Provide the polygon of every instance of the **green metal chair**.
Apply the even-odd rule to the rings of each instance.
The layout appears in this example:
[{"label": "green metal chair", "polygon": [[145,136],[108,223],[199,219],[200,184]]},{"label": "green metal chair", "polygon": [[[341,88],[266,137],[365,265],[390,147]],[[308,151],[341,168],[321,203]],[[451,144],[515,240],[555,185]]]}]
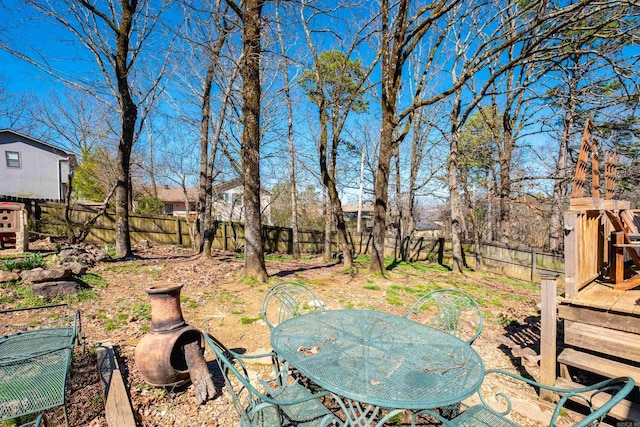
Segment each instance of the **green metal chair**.
[{"label": "green metal chair", "polygon": [[[80,343],[80,312],[72,313],[67,303],[53,305],[0,311],[0,421],[11,419],[31,414],[36,414],[54,407],[63,406],[66,425],[69,426],[65,397],[66,385],[74,344]],[[9,318],[23,319],[25,323],[8,323]],[[34,422],[37,426],[44,420],[39,416]]]},{"label": "green metal chair", "polygon": [[[583,402],[588,407],[589,413],[573,427],[598,426],[612,408],[626,397],[634,388],[634,380],[629,377],[620,377],[606,380],[590,386],[572,389],[566,389],[543,385],[537,382],[503,370],[494,369],[486,371],[485,378],[490,375],[505,375],[506,379],[501,379],[501,384],[511,381],[525,383],[540,389],[545,389],[558,394],[560,398],[550,419],[549,426],[554,427],[558,425],[566,403],[570,400]],[[419,417],[427,417],[431,419],[435,419],[444,426],[469,427],[519,427],[515,422],[506,417],[511,411],[511,402],[508,396],[502,392],[496,393],[491,405],[481,389],[478,393],[481,403],[467,408],[453,419],[447,419],[432,410],[423,410],[413,415],[411,425],[415,427]],[[600,406],[596,407],[594,397],[605,393],[606,399]]]},{"label": "green metal chair", "polygon": [[243,359],[268,356],[273,354],[247,356],[231,351],[209,334],[205,334],[205,341],[215,355],[229,393],[232,397],[234,406],[240,418],[240,427],[276,427],[289,426],[322,427],[328,426],[335,427],[344,425],[319,399],[330,393],[324,392],[314,394],[288,376],[287,369],[276,370],[277,378],[270,380],[258,379],[263,392],[251,383]]},{"label": "green metal chair", "polygon": [[282,282],[277,284],[268,290],[265,295],[262,302],[262,317],[271,330],[279,324],[288,319],[311,311],[324,310],[324,307],[316,295],[308,288],[302,284],[295,282]]},{"label": "green metal chair", "polygon": [[444,330],[470,344],[480,335],[483,325],[483,315],[478,303],[469,295],[462,291],[454,289],[438,289],[429,292],[418,299],[405,315],[408,319]]}]

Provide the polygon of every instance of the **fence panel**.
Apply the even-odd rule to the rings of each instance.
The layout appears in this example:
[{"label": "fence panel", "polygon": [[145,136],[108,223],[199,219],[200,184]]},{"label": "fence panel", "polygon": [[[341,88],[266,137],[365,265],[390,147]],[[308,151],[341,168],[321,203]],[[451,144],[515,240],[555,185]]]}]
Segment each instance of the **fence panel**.
[{"label": "fence panel", "polygon": [[[538,283],[540,273],[547,272],[564,274],[564,257],[560,254],[551,254],[540,252],[534,249],[515,249],[487,243],[481,245],[482,269],[498,273],[515,279]],[[131,215],[129,220],[132,245],[144,239],[159,244],[179,244],[190,247],[191,243],[189,232],[185,218],[159,215],[153,216]],[[430,237],[419,237],[401,242],[409,260],[435,262],[446,265],[452,262],[452,245],[449,239]],[[215,250],[242,250],[244,243],[244,225],[240,223],[214,222],[215,232],[212,245]],[[266,252],[292,253],[292,232],[290,228],[264,226],[263,244]],[[111,243],[115,242],[115,215],[108,212],[97,220],[88,236],[86,241]],[[64,210],[62,205],[42,204],[43,227],[63,235],[66,226],[63,219]],[[322,253],[324,246],[324,233],[320,231],[301,230],[299,234],[300,248],[303,253]],[[370,254],[372,242],[371,232],[360,233],[350,232],[350,241],[357,254]],[[396,234],[388,234],[385,239],[385,257],[400,257],[401,244]],[[77,209],[72,211],[72,221],[79,225],[96,214],[92,211]],[[463,249],[466,262],[471,267],[475,268],[475,249],[473,244],[463,242]],[[332,252],[338,251],[337,235],[332,233]]]}]

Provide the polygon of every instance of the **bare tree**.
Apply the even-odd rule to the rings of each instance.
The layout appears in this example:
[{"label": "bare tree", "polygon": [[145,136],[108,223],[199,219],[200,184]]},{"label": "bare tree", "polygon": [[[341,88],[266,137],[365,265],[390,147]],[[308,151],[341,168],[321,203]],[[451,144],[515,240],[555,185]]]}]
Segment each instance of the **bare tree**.
[{"label": "bare tree", "polygon": [[253,277],[262,282],[266,281],[268,276],[264,260],[264,249],[262,243],[262,225],[260,205],[261,182],[260,171],[260,145],[261,141],[260,122],[261,78],[260,74],[262,9],[264,4],[264,0],[244,0],[241,5],[231,0],[226,0],[228,5],[233,9],[242,22],[242,61],[240,67],[242,79],[242,96],[243,100],[242,113],[242,134],[241,141],[242,171],[245,220],[245,255],[243,277]]},{"label": "bare tree", "polygon": [[[67,84],[87,92],[119,112],[117,163],[116,203],[116,252],[119,257],[132,257],[129,229],[129,211],[131,199],[131,153],[147,114],[159,92],[160,84],[164,75],[164,65],[160,66],[154,78],[148,80],[146,89],[134,82],[136,64],[140,64],[143,47],[149,43],[154,32],[161,14],[168,4],[155,11],[150,1],[107,0],[102,6],[85,0],[64,0],[63,6],[42,0],[25,2],[44,17],[48,18],[73,35],[82,47],[93,56],[96,65],[103,78],[103,87],[93,78],[82,79],[82,75],[54,68],[46,57],[42,60],[13,48],[8,42],[0,42],[1,47]],[[111,101],[106,97],[103,88],[111,94]],[[148,72],[150,68],[140,69],[141,73]]]},{"label": "bare tree", "polygon": [[[368,78],[375,66],[378,59],[374,59],[367,69],[359,61],[350,59],[352,54],[362,41],[369,37],[369,21],[359,28],[352,42],[344,52],[336,50],[328,50],[320,53],[313,41],[311,23],[317,16],[322,16],[323,12],[313,8],[310,14],[306,16],[307,3],[302,3],[300,12],[308,46],[314,59],[313,69],[304,71],[301,77],[301,85],[309,98],[318,108],[320,130],[319,141],[319,163],[322,183],[326,188],[329,201],[326,214],[335,219],[345,269],[350,269],[354,266],[340,198],[338,193],[336,176],[337,166],[337,158],[343,130],[350,112],[363,112],[368,110],[368,102],[365,98]],[[325,259],[330,252],[327,247],[330,242],[325,235]],[[327,220],[325,234],[330,233],[329,217]]]},{"label": "bare tree", "polygon": [[277,33],[281,56],[284,85],[284,90],[287,112],[287,134],[289,145],[289,171],[290,191],[291,213],[292,245],[292,254],[294,259],[299,260],[301,255],[300,251],[298,225],[297,188],[296,182],[295,159],[294,132],[293,127],[294,123],[293,108],[293,102],[291,92],[291,79],[289,73],[290,60],[288,56],[279,14],[280,3],[276,0],[275,9],[275,15],[277,27]]}]

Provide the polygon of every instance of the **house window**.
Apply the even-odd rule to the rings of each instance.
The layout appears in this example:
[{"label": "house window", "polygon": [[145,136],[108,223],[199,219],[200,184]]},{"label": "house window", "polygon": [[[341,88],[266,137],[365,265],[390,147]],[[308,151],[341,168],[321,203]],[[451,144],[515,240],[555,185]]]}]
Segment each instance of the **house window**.
[{"label": "house window", "polygon": [[20,168],[21,166],[20,157],[20,153],[19,152],[11,151],[5,151],[6,162],[6,166],[9,168]]},{"label": "house window", "polygon": [[173,215],[173,204],[166,204],[165,207],[165,214],[169,215]]},{"label": "house window", "polygon": [[192,212],[196,210],[196,205],[194,204],[190,204],[189,207],[189,211]]}]

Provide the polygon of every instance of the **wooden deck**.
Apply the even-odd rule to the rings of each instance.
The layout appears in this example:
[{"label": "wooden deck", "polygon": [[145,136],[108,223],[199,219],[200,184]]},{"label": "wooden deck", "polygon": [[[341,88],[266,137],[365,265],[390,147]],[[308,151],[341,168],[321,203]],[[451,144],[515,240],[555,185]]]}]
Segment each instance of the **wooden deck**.
[{"label": "wooden deck", "polygon": [[[563,350],[557,357],[560,367],[560,376],[558,384],[571,380],[572,376],[570,369],[580,369],[607,377],[626,375],[631,376],[640,385],[640,289],[626,290],[615,290],[613,284],[594,281],[578,291],[576,295],[571,298],[564,296],[557,298],[558,318],[564,320],[564,341]],[[612,415],[621,420],[640,421],[640,406],[635,398],[613,409]]]},{"label": "wooden deck", "polygon": [[560,304],[568,304],[626,314],[640,316],[640,288],[624,291],[614,289],[612,284],[595,281],[579,291],[577,297],[573,298],[561,297],[558,300]]}]

